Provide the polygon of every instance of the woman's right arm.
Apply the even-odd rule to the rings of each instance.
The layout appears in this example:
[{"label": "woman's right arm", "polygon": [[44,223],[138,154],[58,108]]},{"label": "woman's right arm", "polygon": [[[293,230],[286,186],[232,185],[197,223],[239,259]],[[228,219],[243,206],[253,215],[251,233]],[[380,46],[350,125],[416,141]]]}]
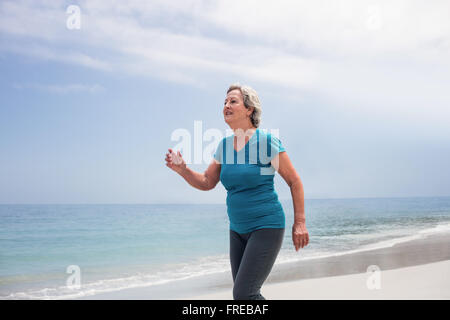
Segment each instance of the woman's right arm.
[{"label": "woman's right arm", "polygon": [[216,186],[220,179],[221,164],[214,159],[213,158],[211,163],[204,173],[196,172],[187,167],[185,162],[180,152],[178,150],[177,154],[173,153],[172,149],[169,149],[169,153],[166,154],[166,166],[167,166],[179,174],[192,186],[197,189],[205,191],[213,189]]}]

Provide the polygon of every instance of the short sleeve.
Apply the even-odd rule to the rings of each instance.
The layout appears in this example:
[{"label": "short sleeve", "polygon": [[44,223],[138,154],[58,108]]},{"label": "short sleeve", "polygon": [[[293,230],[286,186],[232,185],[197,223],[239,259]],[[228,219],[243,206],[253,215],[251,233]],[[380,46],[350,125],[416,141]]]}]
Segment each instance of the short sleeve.
[{"label": "short sleeve", "polygon": [[270,135],[271,139],[269,139],[270,144],[270,148],[271,152],[269,158],[271,160],[278,154],[282,152],[286,151],[280,140],[276,137],[272,135]]},{"label": "short sleeve", "polygon": [[[270,163],[273,158],[278,154],[282,152],[285,152],[286,150],[279,139],[271,134],[267,134],[266,139],[262,139],[263,143],[262,147],[263,147],[260,151],[260,159],[263,164],[267,164]],[[264,145],[264,142],[267,142],[267,145]]]},{"label": "short sleeve", "polygon": [[272,136],[271,143],[271,150],[274,150],[275,152],[274,156],[279,153],[286,151],[280,140],[276,137],[274,136]]},{"label": "short sleeve", "polygon": [[223,151],[224,139],[222,139],[219,143],[217,147],[216,151],[213,156],[219,163],[223,163]]}]

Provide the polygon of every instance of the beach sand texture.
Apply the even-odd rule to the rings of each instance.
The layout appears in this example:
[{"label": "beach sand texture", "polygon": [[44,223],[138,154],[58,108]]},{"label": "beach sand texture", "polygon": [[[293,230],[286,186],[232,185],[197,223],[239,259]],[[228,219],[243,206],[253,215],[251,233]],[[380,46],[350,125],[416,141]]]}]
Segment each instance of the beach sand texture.
[{"label": "beach sand texture", "polygon": [[[267,300],[349,299],[450,299],[450,234],[444,233],[395,244],[388,247],[294,262],[275,264],[268,278],[261,291]],[[132,299],[223,300],[232,300],[232,281],[230,272],[226,272],[215,275],[210,275],[169,284],[161,287],[156,286],[130,289],[84,297],[84,299]],[[379,273],[368,272],[368,267],[373,265],[377,266]],[[179,289],[179,295],[173,296],[174,286]],[[201,287],[203,292],[195,290]],[[379,276],[379,282],[375,279]],[[203,291],[206,286],[207,292]]]}]

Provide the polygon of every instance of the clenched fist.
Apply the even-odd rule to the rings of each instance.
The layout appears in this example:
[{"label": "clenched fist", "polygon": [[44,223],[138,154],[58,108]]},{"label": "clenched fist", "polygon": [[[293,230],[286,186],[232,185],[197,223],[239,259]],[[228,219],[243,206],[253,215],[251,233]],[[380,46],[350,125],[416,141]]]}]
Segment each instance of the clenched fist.
[{"label": "clenched fist", "polygon": [[166,160],[166,166],[178,173],[180,174],[182,171],[186,169],[186,164],[179,150],[176,154],[173,150],[169,148],[168,151],[169,151],[166,155],[165,162]]}]

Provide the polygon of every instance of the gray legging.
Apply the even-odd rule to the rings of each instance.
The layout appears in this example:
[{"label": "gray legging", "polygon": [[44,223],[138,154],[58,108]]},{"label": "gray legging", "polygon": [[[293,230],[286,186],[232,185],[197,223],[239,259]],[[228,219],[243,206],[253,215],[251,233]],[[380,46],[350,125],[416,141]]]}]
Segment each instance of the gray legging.
[{"label": "gray legging", "polygon": [[282,244],[285,228],[262,228],[249,233],[243,234],[238,233],[230,229],[230,259],[233,279],[234,283],[233,292],[233,296],[234,300],[266,300],[261,294],[260,289],[270,272],[273,266]]}]

